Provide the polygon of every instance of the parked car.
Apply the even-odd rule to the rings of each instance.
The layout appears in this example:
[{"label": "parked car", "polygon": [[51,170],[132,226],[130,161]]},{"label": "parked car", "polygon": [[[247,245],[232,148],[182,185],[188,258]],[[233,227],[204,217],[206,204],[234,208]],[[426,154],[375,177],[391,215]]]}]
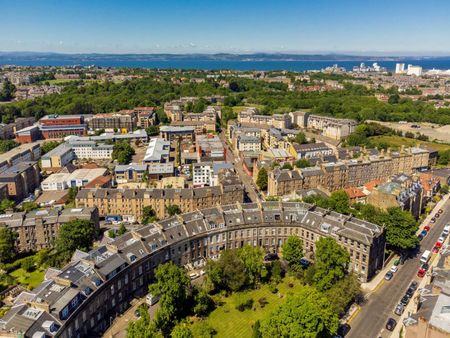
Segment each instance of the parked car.
[{"label": "parked car", "polygon": [[400,303],[395,307],[394,312],[396,315],[401,316],[403,314],[405,306],[402,304]]},{"label": "parked car", "polygon": [[406,294],[410,297],[412,297],[415,291],[415,289],[411,287],[409,287],[406,292]]},{"label": "parked car", "polygon": [[419,269],[417,273],[417,276],[421,278],[423,278],[425,275],[429,267],[430,266],[426,263],[422,265]]},{"label": "parked car", "polygon": [[400,302],[402,304],[405,306],[409,303],[410,299],[410,298],[406,293],[402,298]]},{"label": "parked car", "polygon": [[422,235],[422,238],[427,237],[425,236],[429,233],[425,230],[421,230],[423,231],[419,234]]},{"label": "parked car", "polygon": [[431,223],[435,223],[436,221],[437,220],[433,217],[431,220]]},{"label": "parked car", "polygon": [[433,253],[438,253],[440,249],[440,246],[435,245],[432,250]]},{"label": "parked car", "polygon": [[397,265],[393,265],[390,270],[390,271],[394,273],[398,271],[398,266]]},{"label": "parked car", "polygon": [[308,268],[311,264],[312,263],[308,260],[304,258],[301,258],[300,260],[300,264],[304,269]]},{"label": "parked car", "polygon": [[269,253],[264,256],[264,261],[274,261],[279,259],[279,257],[277,253]]},{"label": "parked car", "polygon": [[440,216],[439,212],[438,214],[437,212],[434,217],[437,218],[441,217]]},{"label": "parked car", "polygon": [[393,318],[389,318],[386,324],[386,329],[390,331],[393,331],[397,324],[397,323]]},{"label": "parked car", "polygon": [[423,241],[422,240],[424,237],[421,232],[417,237],[418,237],[419,241]]},{"label": "parked car", "polygon": [[438,239],[438,243],[441,243],[442,246],[442,243],[446,240],[444,239],[446,238],[441,235]]},{"label": "parked car", "polygon": [[393,272],[389,271],[385,274],[384,278],[385,280],[390,281],[393,277],[394,276]]},{"label": "parked car", "polygon": [[439,209],[438,212],[440,214],[444,213],[443,212],[443,209]]},{"label": "parked car", "polygon": [[425,229],[428,233],[430,231],[430,227],[431,226],[427,225],[424,227],[424,231]]},{"label": "parked car", "polygon": [[414,289],[414,292],[417,288],[418,284],[416,281],[412,281],[409,287],[410,288]]}]

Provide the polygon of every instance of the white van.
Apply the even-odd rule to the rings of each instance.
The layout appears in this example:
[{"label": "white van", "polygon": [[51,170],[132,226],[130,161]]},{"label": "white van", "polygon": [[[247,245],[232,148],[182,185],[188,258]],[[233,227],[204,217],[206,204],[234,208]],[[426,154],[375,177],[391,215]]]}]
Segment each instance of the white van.
[{"label": "white van", "polygon": [[430,258],[431,254],[432,253],[428,250],[425,250],[420,259],[421,262],[425,264],[426,263],[427,263]]},{"label": "white van", "polygon": [[442,234],[446,237],[449,235],[450,229],[450,224],[446,224],[444,227]]},{"label": "white van", "polygon": [[159,301],[160,297],[161,296],[154,296],[150,293],[146,296],[146,300],[147,304],[151,306],[155,304]]}]

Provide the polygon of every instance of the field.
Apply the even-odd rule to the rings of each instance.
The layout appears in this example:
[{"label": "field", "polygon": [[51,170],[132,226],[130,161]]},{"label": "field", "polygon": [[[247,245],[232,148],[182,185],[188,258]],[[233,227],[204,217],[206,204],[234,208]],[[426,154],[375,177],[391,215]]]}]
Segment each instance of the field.
[{"label": "field", "polygon": [[259,110],[260,110],[265,107],[263,105],[253,104],[254,105],[244,106],[236,106],[232,107],[233,111],[237,113],[241,112],[242,111],[247,108],[251,107],[255,107],[256,108]]},{"label": "field", "polygon": [[34,271],[29,273],[24,270],[21,268],[17,269],[9,274],[13,277],[22,285],[29,288],[34,288],[40,284],[43,280],[44,278],[45,270],[39,268]]},{"label": "field", "polygon": [[[274,294],[269,291],[268,285],[263,285],[260,289],[235,293],[231,297],[222,298],[223,304],[217,307],[210,315],[207,319],[208,324],[217,331],[217,337],[221,338],[238,337],[252,337],[252,326],[257,320],[261,320],[265,318],[280,305],[284,303],[289,294],[293,294],[302,287],[299,281],[295,279],[286,279],[278,285],[279,294]],[[247,299],[251,297],[254,302],[253,309],[247,310],[240,312],[235,307],[243,298]],[[258,302],[260,298],[265,298],[268,303],[262,309]],[[288,285],[289,281],[295,285],[291,289]],[[195,331],[195,327],[199,322],[193,324],[192,330]]]},{"label": "field", "polygon": [[419,144],[428,146],[439,151],[444,151],[450,149],[450,145],[441,143],[427,142],[414,139],[397,136],[390,136],[385,135],[381,136],[377,136],[369,137],[369,140],[375,145],[383,143],[393,148],[399,148],[403,145],[406,147],[414,146]]}]

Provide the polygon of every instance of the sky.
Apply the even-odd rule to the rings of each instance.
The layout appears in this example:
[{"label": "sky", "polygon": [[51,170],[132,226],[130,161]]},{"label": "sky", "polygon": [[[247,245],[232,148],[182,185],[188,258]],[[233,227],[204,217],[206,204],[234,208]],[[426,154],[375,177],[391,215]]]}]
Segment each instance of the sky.
[{"label": "sky", "polygon": [[214,53],[221,52],[242,53],[265,52],[296,53],[347,53],[365,55],[450,55],[450,1],[444,0],[231,0],[0,0],[0,51],[28,51],[78,53]]}]

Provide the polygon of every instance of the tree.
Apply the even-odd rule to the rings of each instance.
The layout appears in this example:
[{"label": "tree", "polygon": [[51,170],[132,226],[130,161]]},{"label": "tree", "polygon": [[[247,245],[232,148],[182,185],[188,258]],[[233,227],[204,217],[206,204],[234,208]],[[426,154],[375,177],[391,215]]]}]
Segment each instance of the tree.
[{"label": "tree", "polygon": [[154,136],[160,135],[159,134],[159,126],[149,126],[149,127],[145,129],[147,134],[149,137]]},{"label": "tree", "polygon": [[300,238],[296,236],[291,235],[282,246],[283,257],[288,263],[289,267],[295,271],[299,271],[301,267],[300,260],[303,256],[303,244]]},{"label": "tree", "polygon": [[390,104],[398,104],[400,102],[400,98],[399,94],[394,94],[390,96],[389,95],[388,102]]},{"label": "tree", "polygon": [[282,278],[283,271],[281,263],[279,260],[278,260],[271,262],[270,275],[271,273],[270,277],[271,281],[277,284],[281,282]]},{"label": "tree", "polygon": [[268,183],[268,175],[267,171],[263,166],[258,172],[257,180],[256,183],[260,190],[264,191],[267,189]]},{"label": "tree", "polygon": [[306,136],[303,132],[299,132],[295,137],[294,142],[298,143],[299,144],[307,144],[308,142]]},{"label": "tree", "polygon": [[177,205],[170,205],[166,207],[166,210],[169,215],[171,217],[181,213],[182,212],[179,206]]},{"label": "tree", "polygon": [[22,259],[21,263],[21,267],[24,271],[29,272],[33,271],[35,267],[34,257],[30,256]]},{"label": "tree", "polygon": [[15,242],[19,234],[13,231],[8,228],[0,228],[0,262],[8,262],[12,260],[16,255],[17,253],[16,249]]},{"label": "tree", "polygon": [[401,210],[399,207],[392,207],[387,209],[387,213],[383,213],[378,216],[376,223],[380,225],[385,225],[386,229],[386,240],[389,245],[401,250],[410,249],[416,247],[418,243],[418,239],[416,235],[418,228],[417,222],[409,212]]},{"label": "tree", "polygon": [[154,323],[150,320],[150,316],[148,311],[142,307],[138,310],[140,311],[140,317],[138,320],[129,322],[127,330],[127,338],[163,338],[163,336],[157,329]]},{"label": "tree", "polygon": [[0,211],[1,213],[5,213],[5,211],[10,210],[14,210],[15,204],[15,202],[11,200],[7,199],[2,199],[0,203]]},{"label": "tree", "polygon": [[336,242],[333,238],[327,237],[322,237],[316,242],[315,261],[315,270],[314,281],[317,288],[322,291],[330,288],[338,281],[344,278],[347,273],[350,260],[349,253]]},{"label": "tree", "polygon": [[442,187],[441,185],[440,192],[443,194],[447,194],[449,191],[449,186],[447,185],[443,185]]},{"label": "tree", "polygon": [[357,297],[361,295],[361,289],[360,284],[357,278],[354,274],[350,274],[340,280],[329,289],[330,290],[325,291],[325,294],[331,303],[334,310],[339,316],[343,315],[347,311],[348,307]]},{"label": "tree", "polygon": [[287,299],[286,303],[277,308],[268,318],[262,321],[260,331],[263,338],[282,337],[325,337],[330,336],[336,333],[339,325],[339,319],[337,315],[333,310],[332,305],[328,299],[313,287],[308,286],[304,286],[295,296],[291,296]]},{"label": "tree", "polygon": [[255,286],[256,282],[260,280],[262,273],[264,269],[264,260],[263,262],[264,254],[264,249],[258,246],[254,247],[249,245],[244,245],[242,248],[238,249],[238,255],[242,262],[246,273],[246,285],[251,286]]},{"label": "tree", "polygon": [[93,242],[97,234],[94,226],[91,221],[77,219],[68,222],[61,225],[58,236],[56,240],[56,246],[57,252],[61,254],[64,258],[69,258],[75,250],[89,251],[92,247]]},{"label": "tree", "polygon": [[124,224],[122,223],[121,223],[117,232],[118,237],[119,236],[124,234],[128,231],[127,230]]},{"label": "tree", "polygon": [[295,166],[298,168],[306,168],[311,166],[311,165],[307,159],[300,159],[295,162]]},{"label": "tree", "polygon": [[332,209],[339,213],[346,214],[350,213],[349,212],[350,205],[350,201],[348,196],[346,192],[342,190],[338,191],[335,191],[331,194],[330,199],[333,205]]},{"label": "tree", "polygon": [[292,170],[293,168],[291,164],[289,163],[284,163],[282,167],[281,168],[281,169],[285,169]]},{"label": "tree", "polygon": [[219,260],[215,261],[210,260],[206,268],[207,272],[207,277],[216,290],[222,290],[224,289],[233,291],[237,291],[244,286],[247,278],[245,267],[236,250],[226,249],[221,254]]},{"label": "tree", "polygon": [[130,163],[135,152],[134,150],[128,142],[123,141],[121,142],[116,142],[113,147],[112,158],[112,160],[116,160],[120,164],[126,164]]},{"label": "tree", "polygon": [[171,338],[194,338],[192,332],[186,324],[183,323],[176,326],[175,326],[171,333]]},{"label": "tree", "polygon": [[60,145],[60,142],[54,141],[48,141],[50,142],[46,142],[41,145],[41,149],[42,155],[43,155],[49,152],[55,148]]},{"label": "tree", "polygon": [[202,317],[208,315],[214,308],[214,303],[213,299],[209,296],[205,289],[197,287],[194,290],[194,305],[193,310],[194,314],[200,317]]},{"label": "tree", "polygon": [[16,90],[16,87],[8,80],[7,80],[3,82],[3,86],[0,89],[0,102],[6,101],[10,101],[14,98],[14,94]]},{"label": "tree", "polygon": [[181,316],[186,308],[186,306],[189,296],[190,281],[184,270],[176,265],[172,261],[158,266],[155,272],[155,282],[149,288],[150,292],[155,296],[161,296],[159,303],[160,308],[157,312],[155,322],[156,326],[164,333],[170,332],[170,329]]},{"label": "tree", "polygon": [[0,140],[0,154],[1,154],[5,153],[18,146],[19,144],[13,140]]},{"label": "tree", "polygon": [[260,322],[261,321],[257,320],[254,325],[253,327],[252,334],[252,338],[262,338],[262,336],[260,330]]},{"label": "tree", "polygon": [[32,201],[27,201],[29,202],[23,202],[20,207],[21,210],[27,212],[37,209],[39,207],[36,202]]},{"label": "tree", "polygon": [[157,221],[156,213],[154,209],[150,206],[146,206],[144,207],[143,208],[143,224],[146,224],[151,223]]}]

